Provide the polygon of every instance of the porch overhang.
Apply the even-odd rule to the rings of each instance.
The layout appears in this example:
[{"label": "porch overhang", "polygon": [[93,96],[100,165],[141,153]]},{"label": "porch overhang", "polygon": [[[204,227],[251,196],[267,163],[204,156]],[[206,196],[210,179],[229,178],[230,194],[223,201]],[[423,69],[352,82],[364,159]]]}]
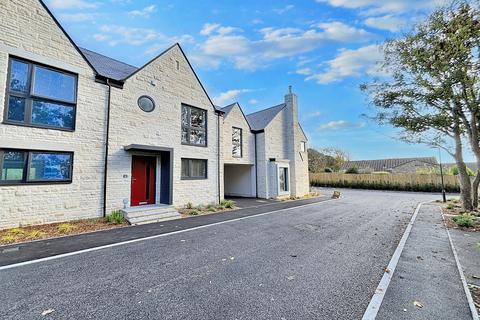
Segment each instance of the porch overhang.
[{"label": "porch overhang", "polygon": [[137,144],[129,144],[131,145],[124,146],[124,150],[128,152],[149,152],[154,153],[169,152],[173,152],[173,148],[162,147],[158,146],[145,145]]}]

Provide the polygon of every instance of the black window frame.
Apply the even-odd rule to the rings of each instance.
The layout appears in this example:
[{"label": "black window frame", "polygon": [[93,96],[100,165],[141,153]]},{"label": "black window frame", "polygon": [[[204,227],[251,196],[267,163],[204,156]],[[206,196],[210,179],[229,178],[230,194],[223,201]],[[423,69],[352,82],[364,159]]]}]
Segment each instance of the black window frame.
[{"label": "black window frame", "polygon": [[[181,133],[180,137],[182,145],[194,146],[199,147],[208,147],[208,110],[200,108],[186,104],[182,103],[181,106],[180,118],[181,122]],[[196,109],[201,111],[205,113],[205,125],[203,129],[198,127],[191,126],[191,109]],[[190,142],[190,133],[191,129],[204,131],[205,137],[205,144],[196,144]],[[183,108],[187,108],[187,119],[188,125],[183,124]],[[187,142],[183,142],[183,132],[185,128],[187,131]]]},{"label": "black window frame", "polygon": [[[208,178],[208,161],[207,159],[189,158],[181,158],[181,180],[207,180]],[[192,177],[191,175],[192,169],[192,165],[193,161],[201,161],[205,163],[205,176],[203,177]],[[184,161],[188,161],[189,170],[189,176],[184,176],[183,173],[183,165]]]},{"label": "black window frame", "polygon": [[[4,157],[5,152],[24,152],[24,158],[22,180],[0,180],[0,186],[21,185],[57,184],[71,184],[73,180],[74,154],[74,152],[70,151],[60,151],[44,150],[28,149],[6,148],[0,148],[0,175],[2,174]],[[54,154],[69,154],[71,157],[71,162],[70,166],[69,179],[57,180],[33,179],[29,179],[32,155],[33,153]]]},{"label": "black window frame", "polygon": [[[156,107],[155,100],[154,102],[153,98],[147,95],[141,95],[137,100],[137,105],[141,111],[145,112],[146,113],[150,113],[154,111]],[[140,104],[140,100],[142,99],[145,98],[151,101],[153,106],[151,110],[148,111],[143,109]]]},{"label": "black window frame", "polygon": [[[238,127],[232,127],[232,157],[237,158],[243,158],[243,129]],[[235,130],[239,130],[240,132],[240,141],[238,145],[240,149],[240,154],[239,156],[234,154],[234,149],[233,147],[238,144],[236,144],[233,139],[233,135]]]},{"label": "black window frame", "polygon": [[[32,61],[22,58],[14,56],[9,56],[8,63],[7,80],[5,98],[5,103],[3,123],[5,124],[31,127],[73,132],[76,127],[76,118],[78,99],[78,74]],[[35,73],[34,71],[36,67],[40,67],[46,69],[56,72],[65,74],[73,77],[75,81],[74,91],[74,102],[42,96],[34,94],[33,89],[35,82]],[[72,128],[54,126],[50,125],[32,123],[33,102],[34,100],[44,102],[58,104],[73,108]],[[12,73],[12,66],[14,60],[28,65],[27,92],[19,92],[10,89],[10,84]],[[24,117],[23,121],[12,120],[8,119],[9,105],[11,96],[23,99],[25,99],[25,104]]]}]

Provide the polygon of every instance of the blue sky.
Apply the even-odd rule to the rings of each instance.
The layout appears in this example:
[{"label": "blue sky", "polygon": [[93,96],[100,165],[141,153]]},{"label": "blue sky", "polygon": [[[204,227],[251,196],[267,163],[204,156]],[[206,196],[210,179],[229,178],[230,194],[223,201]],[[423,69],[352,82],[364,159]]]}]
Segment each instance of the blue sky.
[{"label": "blue sky", "polygon": [[377,47],[386,39],[395,37],[406,31],[417,21],[421,20],[444,0],[359,0],[245,1],[117,0],[46,0],[47,4],[78,45],[136,66],[142,65],[175,42],[180,43],[214,102],[222,106],[237,100],[248,113],[280,103],[290,84],[299,96],[301,121],[309,137],[309,145],[316,148],[339,147],[347,151],[353,159],[369,159],[393,157],[436,156],[437,151],[424,146],[406,144],[393,139],[396,135],[393,129],[379,126],[360,116],[365,113],[370,113],[374,110],[367,105],[366,98],[359,90],[359,84],[381,74],[376,67],[382,56]]}]

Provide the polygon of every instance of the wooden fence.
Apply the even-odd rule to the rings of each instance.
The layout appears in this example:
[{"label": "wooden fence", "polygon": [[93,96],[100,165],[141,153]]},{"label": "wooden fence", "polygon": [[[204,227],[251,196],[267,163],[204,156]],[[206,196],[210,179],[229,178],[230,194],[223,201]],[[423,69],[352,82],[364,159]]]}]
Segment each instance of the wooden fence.
[{"label": "wooden fence", "polygon": [[[367,189],[390,190],[414,191],[437,192],[441,192],[441,179],[440,175],[400,174],[355,174],[333,173],[310,173],[310,182],[312,186],[325,187],[337,187]],[[445,190],[448,192],[459,192],[459,184],[456,176],[449,175],[445,175],[444,180]]]}]

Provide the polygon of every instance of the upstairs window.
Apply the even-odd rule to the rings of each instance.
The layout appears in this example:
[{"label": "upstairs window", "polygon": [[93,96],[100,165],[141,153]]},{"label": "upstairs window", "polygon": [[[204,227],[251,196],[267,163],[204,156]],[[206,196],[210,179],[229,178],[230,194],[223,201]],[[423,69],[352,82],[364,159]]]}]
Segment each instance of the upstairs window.
[{"label": "upstairs window", "polygon": [[240,128],[233,127],[232,130],[232,156],[237,158],[241,158],[242,156],[242,141],[242,129]]},{"label": "upstairs window", "polygon": [[77,97],[77,76],[73,74],[40,65],[16,58],[11,58],[9,62],[8,87],[6,103],[6,111],[4,119],[6,123],[39,127],[73,131],[75,126],[75,117]]},{"label": "upstairs window", "polygon": [[306,142],[305,141],[301,141],[301,152],[306,152]]},{"label": "upstairs window", "polygon": [[182,105],[182,144],[197,146],[207,146],[207,111],[202,109],[186,105]]}]

